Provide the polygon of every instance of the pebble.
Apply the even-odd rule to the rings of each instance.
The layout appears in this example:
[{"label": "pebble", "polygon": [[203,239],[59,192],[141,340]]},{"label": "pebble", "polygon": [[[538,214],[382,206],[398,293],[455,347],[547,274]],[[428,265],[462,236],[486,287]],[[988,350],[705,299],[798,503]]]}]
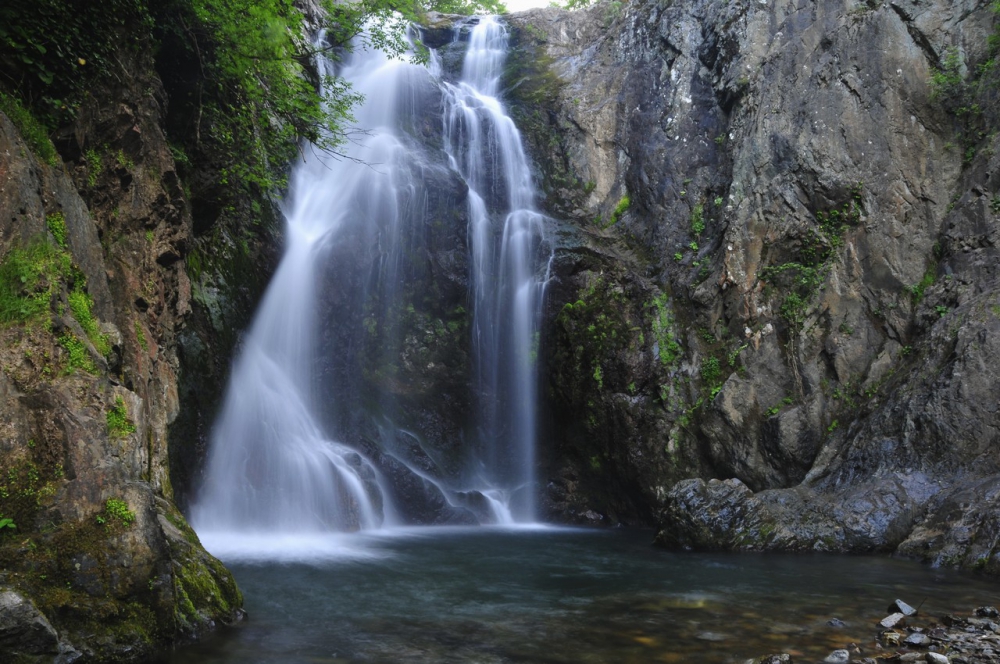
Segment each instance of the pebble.
[{"label": "pebble", "polygon": [[985,618],[996,618],[1000,617],[1000,611],[996,608],[992,606],[985,606],[981,607],[978,607],[975,612],[978,617]]},{"label": "pebble", "polygon": [[826,664],[847,664],[850,660],[850,654],[848,650],[844,649],[840,649],[832,652],[822,661]]},{"label": "pebble", "polygon": [[904,643],[912,646],[925,647],[931,644],[931,640],[927,635],[922,633],[912,633],[904,639]]},{"label": "pebble", "polygon": [[896,612],[891,614],[880,621],[879,625],[886,629],[891,629],[901,623],[905,618],[904,614]]},{"label": "pebble", "polygon": [[827,625],[833,627],[838,627],[836,628],[844,627],[846,623],[838,618],[834,618],[828,621],[827,620]]},{"label": "pebble", "polygon": [[949,658],[945,656],[938,653],[930,652],[926,654],[926,661],[933,664],[950,664]]}]

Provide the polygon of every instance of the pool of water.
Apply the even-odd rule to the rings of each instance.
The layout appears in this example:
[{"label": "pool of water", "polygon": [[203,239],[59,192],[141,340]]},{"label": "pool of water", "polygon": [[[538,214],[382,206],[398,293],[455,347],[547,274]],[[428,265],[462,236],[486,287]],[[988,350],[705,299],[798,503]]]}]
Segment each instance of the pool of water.
[{"label": "pool of water", "polygon": [[[853,642],[868,646],[889,602],[900,597],[930,615],[966,610],[997,597],[1000,585],[986,579],[887,558],[811,555],[671,553],[651,547],[651,532],[612,530],[437,528],[398,530],[308,542],[264,538],[267,545],[206,537],[206,544],[229,565],[244,593],[249,620],[200,644],[177,650],[167,661],[171,664],[294,662],[476,663],[679,662],[729,663],[772,652],[791,652],[798,661],[820,661],[832,650]],[[842,628],[827,625],[834,617],[847,623]]]}]

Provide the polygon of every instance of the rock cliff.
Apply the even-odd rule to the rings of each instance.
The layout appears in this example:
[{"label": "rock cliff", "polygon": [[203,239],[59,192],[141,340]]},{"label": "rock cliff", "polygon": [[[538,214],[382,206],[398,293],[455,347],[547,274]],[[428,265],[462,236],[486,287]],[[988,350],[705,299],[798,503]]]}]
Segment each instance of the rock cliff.
[{"label": "rock cliff", "polygon": [[998,570],[996,504],[1000,479],[997,397],[1000,288],[995,267],[1000,185],[997,76],[988,45],[998,17],[986,0],[848,2],[694,0],[689,2],[602,3],[584,11],[535,10],[510,17],[519,49],[507,68],[508,96],[532,150],[553,216],[564,220],[546,333],[551,419],[547,505],[557,519],[657,523],[659,543],[680,547],[901,552],[936,562]]},{"label": "rock cliff", "polygon": [[198,297],[184,260],[196,243],[190,203],[164,132],[167,98],[148,50],[122,65],[116,80],[91,91],[72,124],[54,137],[59,154],[41,158],[6,115],[0,113],[0,270],[3,314],[0,336],[0,521],[8,521],[0,530],[0,659],[16,661],[140,660],[165,646],[242,617],[242,598],[229,572],[204,550],[174,503],[169,454],[181,405],[178,350]]}]

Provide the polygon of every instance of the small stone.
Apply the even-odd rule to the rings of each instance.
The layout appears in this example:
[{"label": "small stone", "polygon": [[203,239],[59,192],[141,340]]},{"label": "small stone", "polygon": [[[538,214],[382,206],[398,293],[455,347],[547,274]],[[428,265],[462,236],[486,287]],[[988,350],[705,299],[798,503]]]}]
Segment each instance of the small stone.
[{"label": "small stone", "polygon": [[792,664],[792,660],[790,655],[785,653],[773,654],[760,657],[755,659],[747,660],[744,664]]},{"label": "small stone", "polygon": [[996,618],[1000,617],[1000,611],[996,608],[992,606],[985,606],[979,607],[975,610],[976,616],[983,618]]},{"label": "small stone", "polygon": [[949,658],[945,656],[938,653],[930,652],[926,654],[925,659],[928,662],[934,664],[951,664]]},{"label": "small stone", "polygon": [[845,627],[845,622],[837,618],[833,618],[825,623],[829,626],[838,628]]},{"label": "small stone", "polygon": [[918,633],[911,633],[904,641],[905,644],[913,646],[924,647],[929,646],[931,642],[930,638],[926,634]]},{"label": "small stone", "polygon": [[880,621],[879,625],[886,629],[891,629],[906,621],[904,614],[896,612],[891,614]]},{"label": "small stone", "polygon": [[890,613],[901,613],[905,616],[909,617],[917,614],[917,610],[902,600],[897,598],[886,610]]},{"label": "small stone", "polygon": [[885,646],[895,647],[900,644],[901,634],[894,631],[891,630],[880,633],[880,639]]},{"label": "small stone", "polygon": [[914,652],[910,652],[900,655],[897,661],[902,662],[915,662],[923,658],[923,654]]},{"label": "small stone", "polygon": [[826,664],[847,664],[850,660],[850,654],[848,650],[844,649],[840,649],[832,652],[822,661]]}]

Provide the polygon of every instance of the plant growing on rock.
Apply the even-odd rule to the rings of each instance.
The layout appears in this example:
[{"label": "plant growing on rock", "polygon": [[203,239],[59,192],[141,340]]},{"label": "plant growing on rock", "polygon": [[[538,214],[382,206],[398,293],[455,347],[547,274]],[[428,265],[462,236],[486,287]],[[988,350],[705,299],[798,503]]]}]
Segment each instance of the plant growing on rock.
[{"label": "plant growing on rock", "polygon": [[[125,526],[130,526],[135,520],[135,514],[129,509],[128,505],[124,500],[117,498],[109,498],[106,502],[104,511],[108,518],[116,520]],[[106,519],[98,522],[103,523]]]},{"label": "plant growing on rock", "polygon": [[111,438],[123,438],[136,431],[135,424],[129,417],[127,408],[121,395],[115,397],[114,405],[107,412],[106,416],[108,433]]}]

